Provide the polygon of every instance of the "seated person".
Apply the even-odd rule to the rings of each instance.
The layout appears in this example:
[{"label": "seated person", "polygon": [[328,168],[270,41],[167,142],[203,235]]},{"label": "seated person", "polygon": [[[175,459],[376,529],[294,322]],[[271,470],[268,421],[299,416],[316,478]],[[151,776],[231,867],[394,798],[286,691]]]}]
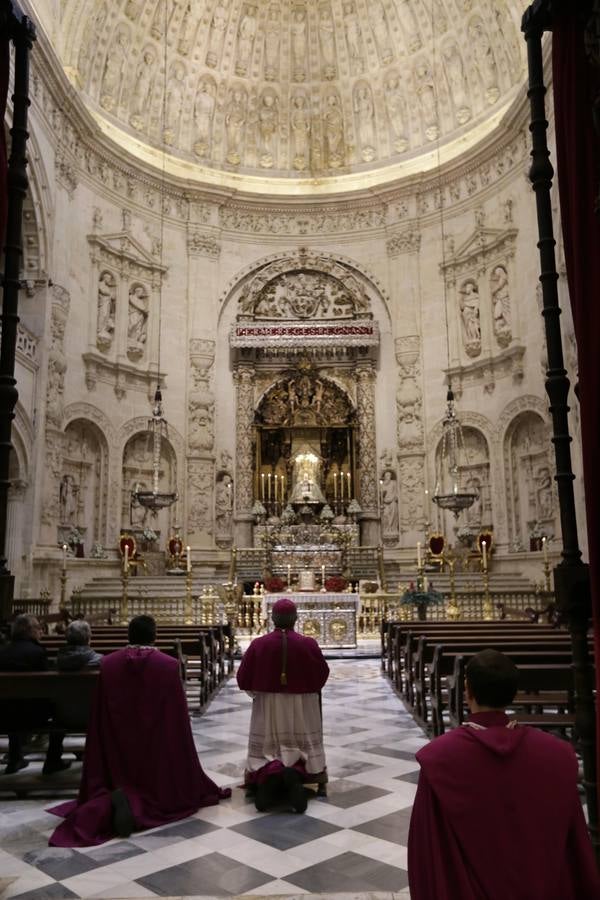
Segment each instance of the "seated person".
[{"label": "seated person", "polygon": [[597,900],[600,896],[600,883],[577,789],[578,763],[572,745],[540,730],[509,721],[504,709],[512,703],[517,690],[518,670],[509,658],[490,648],[475,655],[466,667],[466,695],[471,714],[467,723],[430,742],[415,755],[422,768],[412,812],[408,842],[408,869],[411,900],[478,900],[482,898],[510,898],[514,900]]},{"label": "seated person", "polygon": [[232,793],[229,789],[220,789],[202,770],[193,740],[188,709],[177,660],[155,649],[156,624],[153,617],[142,615],[130,620],[128,632],[129,645],[101,658],[98,689],[89,722],[79,798],[53,808],[49,811],[65,818],[50,837],[49,845],[63,847],[90,846],[100,844],[116,836],[125,837],[135,830],[151,828],[191,816],[201,807],[214,805]]},{"label": "seated person", "polygon": [[253,699],[245,780],[245,786],[255,793],[256,809],[262,812],[272,806],[288,804],[298,813],[304,812],[307,805],[305,783],[326,783],[327,779],[322,733],[320,691],[328,679],[329,668],[316,641],[293,631],[298,612],[292,600],[282,598],[273,605],[272,614],[275,631],[253,640],[243,656],[237,675],[238,687],[250,693]]},{"label": "seated person", "polygon": [[[27,614],[19,614],[12,624],[10,641],[0,647],[0,671],[24,672],[29,671],[46,671],[50,667],[46,650],[39,641],[42,631],[40,624],[35,616]],[[18,726],[19,730],[8,734],[9,741],[8,762],[4,774],[12,774],[30,765],[23,755],[28,734],[35,730],[36,725],[46,724],[50,721],[52,713],[52,703],[43,699],[3,701],[0,712]],[[64,732],[54,732],[50,733],[47,753],[43,768],[43,774],[48,775],[68,768],[71,763],[62,759]]]},{"label": "seated person", "polygon": [[75,671],[85,668],[99,666],[103,655],[97,653],[90,647],[91,631],[90,625],[85,620],[74,620],[67,626],[65,634],[66,645],[58,650],[56,665],[59,671]]}]

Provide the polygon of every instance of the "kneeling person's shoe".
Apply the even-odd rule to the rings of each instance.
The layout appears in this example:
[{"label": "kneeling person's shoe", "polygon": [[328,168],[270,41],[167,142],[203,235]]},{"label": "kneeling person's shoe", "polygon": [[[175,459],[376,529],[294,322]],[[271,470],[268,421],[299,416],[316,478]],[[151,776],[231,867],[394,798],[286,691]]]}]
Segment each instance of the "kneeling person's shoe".
[{"label": "kneeling person's shoe", "polygon": [[42,771],[42,775],[50,775],[68,769],[71,765],[71,761],[68,760],[64,761],[61,759],[51,761],[46,761],[43,766]]},{"label": "kneeling person's shoe", "polygon": [[258,812],[264,812],[281,802],[282,794],[284,794],[283,779],[281,774],[277,773],[268,776],[265,781],[256,788],[255,805]]},{"label": "kneeling person's shoe", "polygon": [[305,813],[307,806],[307,794],[303,783],[303,779],[301,775],[296,769],[289,767],[284,770],[283,775],[284,782],[287,790],[287,798],[296,813]]},{"label": "kneeling person's shoe", "polygon": [[4,774],[8,775],[13,774],[25,768],[29,765],[29,761],[22,757],[17,759],[9,760],[6,766]]},{"label": "kneeling person's shoe", "polygon": [[118,837],[129,837],[136,827],[136,823],[126,794],[120,789],[116,789],[111,794],[112,820],[113,829]]}]

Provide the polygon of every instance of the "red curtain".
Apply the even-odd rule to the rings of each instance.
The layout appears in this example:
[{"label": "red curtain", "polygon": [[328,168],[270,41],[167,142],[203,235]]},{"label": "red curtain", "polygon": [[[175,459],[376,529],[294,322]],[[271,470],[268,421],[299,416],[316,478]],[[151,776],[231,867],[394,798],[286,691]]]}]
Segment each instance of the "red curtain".
[{"label": "red curtain", "polygon": [[[600,189],[600,139],[594,128],[592,113],[593,99],[599,96],[600,73],[589,64],[584,45],[584,26],[576,12],[570,10],[553,21],[553,75],[557,154],[557,170],[567,274],[578,352],[579,394],[591,585],[595,638],[597,695],[600,699],[600,511],[598,505],[600,494],[600,366],[598,361],[600,333],[600,218],[595,209]],[[600,774],[600,702],[597,702],[598,773]]]},{"label": "red curtain", "polygon": [[7,152],[5,136],[5,117],[9,79],[9,72],[10,50],[8,38],[0,38],[0,249],[4,246],[7,211]]}]

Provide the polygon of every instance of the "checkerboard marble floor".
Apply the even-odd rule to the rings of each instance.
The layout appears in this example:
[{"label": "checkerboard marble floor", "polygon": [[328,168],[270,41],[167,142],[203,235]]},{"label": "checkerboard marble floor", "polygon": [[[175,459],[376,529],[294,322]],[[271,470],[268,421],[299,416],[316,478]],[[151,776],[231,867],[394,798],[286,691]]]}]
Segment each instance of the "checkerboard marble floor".
[{"label": "checkerboard marble floor", "polygon": [[56,819],[44,810],[53,803],[47,799],[5,800],[0,801],[0,897],[24,900],[55,900],[72,897],[131,898],[135,897],[325,895],[378,898],[408,898],[406,845],[410,813],[419,772],[413,753],[426,742],[381,673],[379,660],[332,660],[331,675],[323,694],[324,733],[329,774],[328,797],[310,799],[306,814],[258,813],[241,788],[251,700],[238,690],[232,677],[202,716],[191,721],[203,769],[221,785],[233,787],[232,798],[215,807],[203,809],[190,819],[88,849],[57,849],[46,846]]}]

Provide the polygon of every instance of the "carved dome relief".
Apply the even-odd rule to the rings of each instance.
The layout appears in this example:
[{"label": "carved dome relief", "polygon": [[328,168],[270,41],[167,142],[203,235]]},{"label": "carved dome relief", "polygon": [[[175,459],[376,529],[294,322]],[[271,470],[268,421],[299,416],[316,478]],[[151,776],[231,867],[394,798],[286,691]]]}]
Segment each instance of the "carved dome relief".
[{"label": "carved dome relief", "polygon": [[65,52],[65,62],[93,110],[127,132],[209,169],[298,178],[321,173],[339,174],[385,167],[428,150],[439,138],[446,141],[478,125],[514,96],[524,73],[525,46],[518,33],[521,5],[511,0],[295,0],[291,3],[275,0],[113,0],[64,0]]},{"label": "carved dome relief", "polygon": [[344,280],[318,271],[304,270],[297,270],[278,274],[263,285],[261,278],[258,284],[253,284],[248,292],[241,298],[239,309],[242,316],[249,316],[256,320],[315,319],[347,319],[359,316],[364,317],[369,311],[368,301],[357,281],[347,273]]}]

